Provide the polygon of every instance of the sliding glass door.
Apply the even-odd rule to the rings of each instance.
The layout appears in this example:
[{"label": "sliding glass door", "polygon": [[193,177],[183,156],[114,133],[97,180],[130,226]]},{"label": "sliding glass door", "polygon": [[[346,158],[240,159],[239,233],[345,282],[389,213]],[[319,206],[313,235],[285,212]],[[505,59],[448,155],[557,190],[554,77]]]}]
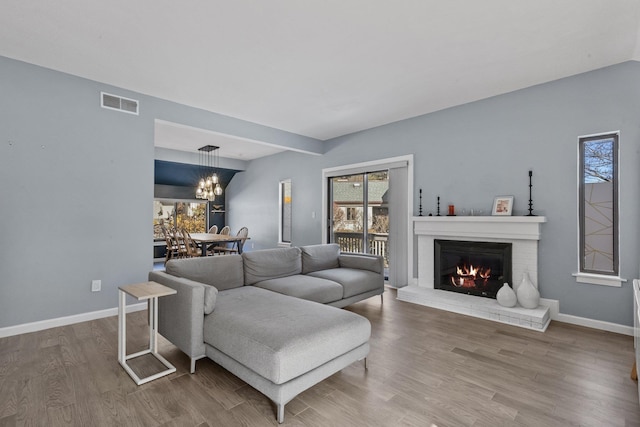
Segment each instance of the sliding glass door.
[{"label": "sliding glass door", "polygon": [[386,269],[388,265],[389,229],[389,211],[388,204],[389,174],[387,170],[373,172],[355,174],[329,178],[329,221],[327,234],[329,242],[338,243],[342,251],[349,252],[369,253],[384,256]]}]

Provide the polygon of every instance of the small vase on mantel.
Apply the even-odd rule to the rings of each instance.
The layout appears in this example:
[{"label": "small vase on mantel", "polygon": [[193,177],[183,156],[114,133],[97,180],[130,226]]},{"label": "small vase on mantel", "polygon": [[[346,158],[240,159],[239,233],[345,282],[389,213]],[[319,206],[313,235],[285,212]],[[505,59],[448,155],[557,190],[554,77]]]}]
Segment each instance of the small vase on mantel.
[{"label": "small vase on mantel", "polygon": [[499,289],[496,295],[497,302],[501,305],[505,307],[514,307],[517,302],[517,298],[516,294],[513,290],[508,283],[504,283],[502,288]]},{"label": "small vase on mantel", "polygon": [[523,278],[518,288],[516,293],[518,302],[523,308],[533,309],[538,307],[540,298],[540,294],[531,281],[528,272],[523,273]]}]

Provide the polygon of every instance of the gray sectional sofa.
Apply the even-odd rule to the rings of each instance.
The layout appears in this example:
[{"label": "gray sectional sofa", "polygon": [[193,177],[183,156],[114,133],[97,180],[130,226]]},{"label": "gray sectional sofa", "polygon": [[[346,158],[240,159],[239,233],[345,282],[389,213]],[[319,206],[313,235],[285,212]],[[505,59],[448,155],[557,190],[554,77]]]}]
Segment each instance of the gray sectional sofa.
[{"label": "gray sectional sofa", "polygon": [[148,279],[176,289],[177,294],[159,299],[159,332],[191,358],[191,373],[195,371],[195,361],[207,356],[267,396],[276,404],[278,422],[284,422],[284,405],[298,394],[352,363],[365,358],[369,351],[370,323],[366,318],[339,308],[370,297],[383,294],[384,286],[383,262],[381,257],[361,254],[341,253],[337,244],[270,249],[223,256],[171,260],[167,263],[165,272],[151,272]]}]

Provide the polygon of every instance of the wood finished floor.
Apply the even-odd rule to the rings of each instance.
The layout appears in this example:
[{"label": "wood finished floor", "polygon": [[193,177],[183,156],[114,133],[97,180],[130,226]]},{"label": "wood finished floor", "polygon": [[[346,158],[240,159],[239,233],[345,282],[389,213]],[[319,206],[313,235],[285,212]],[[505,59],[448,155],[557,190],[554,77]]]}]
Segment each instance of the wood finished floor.
[{"label": "wood finished floor", "polygon": [[[640,426],[640,410],[636,384],[629,376],[633,360],[633,338],[552,321],[545,334],[394,300],[396,291],[387,290],[383,306],[376,297],[347,308],[370,319],[373,328],[367,372],[359,361],[306,391],[286,405],[285,426],[521,426]],[[189,359],[165,340],[161,340],[161,353],[178,368],[176,373],[138,388],[117,362],[117,318],[113,317],[33,333],[0,339],[0,426],[263,426],[276,425],[274,408],[268,399],[208,359],[199,361],[195,375],[188,374]],[[128,353],[136,352],[146,345],[146,311],[128,315]],[[145,357],[134,368],[141,374],[155,365]]]}]

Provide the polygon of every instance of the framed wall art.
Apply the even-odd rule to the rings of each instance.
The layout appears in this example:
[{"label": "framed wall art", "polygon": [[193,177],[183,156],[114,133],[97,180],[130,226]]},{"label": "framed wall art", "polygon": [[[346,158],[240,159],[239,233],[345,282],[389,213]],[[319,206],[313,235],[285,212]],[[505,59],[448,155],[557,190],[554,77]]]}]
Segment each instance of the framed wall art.
[{"label": "framed wall art", "polygon": [[508,215],[508,216],[512,215],[513,204],[514,198],[513,196],[495,196],[492,211],[492,215]]}]

